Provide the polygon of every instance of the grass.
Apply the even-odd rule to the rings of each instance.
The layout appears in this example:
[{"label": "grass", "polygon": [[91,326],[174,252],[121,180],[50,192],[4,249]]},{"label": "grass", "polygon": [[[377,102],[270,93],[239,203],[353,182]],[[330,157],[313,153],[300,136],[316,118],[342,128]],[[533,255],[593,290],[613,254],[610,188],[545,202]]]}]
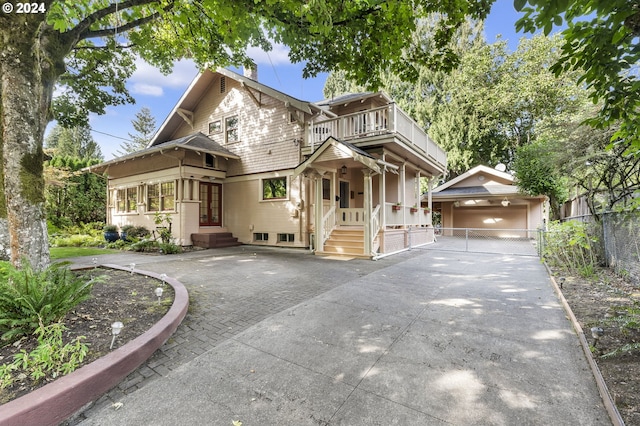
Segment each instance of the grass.
[{"label": "grass", "polygon": [[50,253],[51,259],[57,259],[74,257],[89,256],[94,256],[98,255],[105,254],[119,253],[119,250],[106,249],[94,247],[50,247]]}]

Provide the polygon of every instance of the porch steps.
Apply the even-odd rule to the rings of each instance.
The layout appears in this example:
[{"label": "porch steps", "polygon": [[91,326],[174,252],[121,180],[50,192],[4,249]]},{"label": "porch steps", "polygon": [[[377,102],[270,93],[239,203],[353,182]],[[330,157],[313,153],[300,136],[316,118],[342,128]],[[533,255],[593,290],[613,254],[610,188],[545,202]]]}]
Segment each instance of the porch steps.
[{"label": "porch steps", "polygon": [[346,228],[335,228],[332,232],[329,238],[325,243],[321,254],[354,256],[361,257],[368,257],[364,251],[364,229]]},{"label": "porch steps", "polygon": [[194,246],[204,248],[221,248],[241,245],[237,238],[233,236],[231,232],[217,232],[215,233],[197,233],[191,234],[191,239]]}]

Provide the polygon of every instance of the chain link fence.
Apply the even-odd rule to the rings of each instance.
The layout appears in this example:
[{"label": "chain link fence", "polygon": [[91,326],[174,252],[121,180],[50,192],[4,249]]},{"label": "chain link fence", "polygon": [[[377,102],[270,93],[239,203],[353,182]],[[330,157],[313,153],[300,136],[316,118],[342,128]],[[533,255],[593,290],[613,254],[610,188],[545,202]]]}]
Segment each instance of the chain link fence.
[{"label": "chain link fence", "polygon": [[628,213],[605,213],[602,217],[602,240],[605,259],[608,265],[620,275],[628,279],[635,284],[640,284],[640,211]]},{"label": "chain link fence", "polygon": [[541,231],[536,229],[495,229],[473,228],[444,228],[436,227],[436,243],[425,247],[428,249],[451,251],[458,251],[516,255],[535,256],[539,255],[538,249],[540,245]]}]

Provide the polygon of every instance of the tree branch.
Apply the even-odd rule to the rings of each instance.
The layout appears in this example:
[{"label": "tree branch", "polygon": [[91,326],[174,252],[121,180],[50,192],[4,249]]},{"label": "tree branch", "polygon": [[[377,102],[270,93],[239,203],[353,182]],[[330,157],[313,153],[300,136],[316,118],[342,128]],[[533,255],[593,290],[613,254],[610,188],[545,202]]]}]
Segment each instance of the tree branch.
[{"label": "tree branch", "polygon": [[86,31],[80,35],[80,40],[85,39],[101,37],[113,35],[117,34],[119,32],[125,32],[129,30],[143,25],[153,20],[157,19],[160,15],[160,13],[155,13],[153,14],[139,19],[118,27],[107,28],[99,30],[91,31]]},{"label": "tree branch", "polygon": [[[73,45],[74,45],[80,40],[85,39],[94,35],[87,35],[95,32],[90,30],[90,27],[96,22],[105,17],[116,12],[118,10],[124,10],[133,7],[156,3],[159,1],[157,0],[128,0],[121,3],[115,3],[111,4],[107,7],[97,10],[86,17],[73,28],[65,34],[65,35],[74,40]],[[172,3],[167,7],[172,7],[173,3]],[[108,32],[102,35],[111,34]],[[115,33],[115,29],[110,32]]]}]

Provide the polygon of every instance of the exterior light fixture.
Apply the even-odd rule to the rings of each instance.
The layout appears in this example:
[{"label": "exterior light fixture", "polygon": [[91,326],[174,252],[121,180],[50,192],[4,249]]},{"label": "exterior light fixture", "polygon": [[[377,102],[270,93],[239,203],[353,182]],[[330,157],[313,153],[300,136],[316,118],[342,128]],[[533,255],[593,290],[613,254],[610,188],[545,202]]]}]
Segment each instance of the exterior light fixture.
[{"label": "exterior light fixture", "polygon": [[158,299],[158,303],[162,302],[161,301],[161,299],[163,292],[163,288],[161,287],[157,287],[154,292]]},{"label": "exterior light fixture", "polygon": [[341,173],[342,175],[346,175],[347,173],[347,169],[346,165],[343,165],[341,168]]},{"label": "exterior light fixture", "polygon": [[93,262],[94,270],[96,268],[98,263],[98,259],[97,257],[93,257],[92,260],[92,264]]},{"label": "exterior light fixture", "polygon": [[507,207],[511,204],[509,200],[505,197],[501,202],[501,203],[503,207]]},{"label": "exterior light fixture", "polygon": [[604,334],[604,330],[600,327],[592,327],[591,330],[592,336],[594,340],[594,345],[593,343],[594,349],[596,346],[598,341]]},{"label": "exterior light fixture", "polygon": [[560,285],[560,289],[563,289],[563,285],[566,280],[566,278],[564,277],[560,277],[559,280]]},{"label": "exterior light fixture", "polygon": [[136,264],[134,263],[130,263],[129,265],[131,274],[133,274]]},{"label": "exterior light fixture", "polygon": [[119,335],[123,327],[123,323],[118,321],[111,324],[112,339],[110,349],[112,349],[117,335]]},{"label": "exterior light fixture", "polygon": [[163,288],[167,279],[167,275],[168,274],[164,273],[160,275],[160,278],[162,282],[162,283]]}]

